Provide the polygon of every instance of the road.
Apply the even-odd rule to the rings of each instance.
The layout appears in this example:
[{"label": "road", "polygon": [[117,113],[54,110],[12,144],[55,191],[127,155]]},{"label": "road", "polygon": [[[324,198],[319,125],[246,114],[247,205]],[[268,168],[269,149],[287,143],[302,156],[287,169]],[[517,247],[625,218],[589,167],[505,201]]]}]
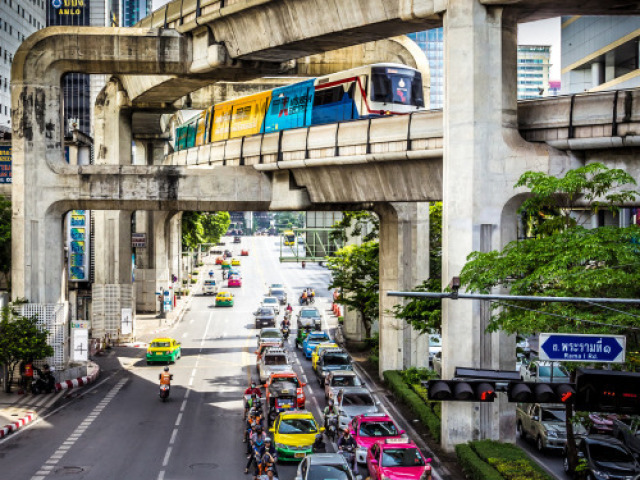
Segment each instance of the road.
[{"label": "road", "polygon": [[557,479],[565,479],[570,478],[564,473],[562,455],[560,451],[546,451],[542,453],[538,452],[533,441],[518,438],[516,443],[521,448],[526,451],[528,455],[534,459],[538,464]]},{"label": "road", "polygon": [[[193,479],[212,478],[230,480],[250,479],[250,475],[244,475],[245,447],[242,443],[242,394],[252,378],[257,378],[254,353],[257,331],[253,328],[252,315],[268,283],[284,283],[295,311],[299,292],[308,285],[316,289],[317,304],[323,311],[329,307],[328,271],[316,264],[308,264],[305,270],[295,263],[279,264],[277,237],[243,237],[242,246],[250,249],[250,256],[242,258],[243,287],[235,290],[235,305],[231,308],[213,308],[213,297],[195,296],[183,320],[166,333],[182,343],[183,357],[170,367],[174,377],[170,401],[163,403],[158,399],[158,376],[163,366],[147,366],[144,360],[145,348],[114,348],[98,383],[62,400],[51,414],[0,443],[0,478],[42,480],[47,478],[84,479]],[[309,384],[306,388],[308,410],[319,420],[324,396],[307,361],[293,347],[294,332],[290,340],[294,368]],[[280,479],[294,479],[296,464],[279,465]],[[150,341],[150,336],[138,340]]]}]

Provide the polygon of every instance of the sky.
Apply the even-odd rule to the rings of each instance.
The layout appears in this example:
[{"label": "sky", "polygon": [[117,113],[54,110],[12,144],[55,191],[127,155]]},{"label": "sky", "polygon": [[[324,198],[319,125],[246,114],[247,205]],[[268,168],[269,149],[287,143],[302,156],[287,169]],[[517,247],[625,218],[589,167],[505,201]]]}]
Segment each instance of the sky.
[{"label": "sky", "polygon": [[[560,80],[560,17],[546,20],[519,25],[518,40],[519,44],[538,45],[551,45],[551,61],[550,80]],[[171,0],[153,0],[153,8],[154,10],[168,3]]]}]

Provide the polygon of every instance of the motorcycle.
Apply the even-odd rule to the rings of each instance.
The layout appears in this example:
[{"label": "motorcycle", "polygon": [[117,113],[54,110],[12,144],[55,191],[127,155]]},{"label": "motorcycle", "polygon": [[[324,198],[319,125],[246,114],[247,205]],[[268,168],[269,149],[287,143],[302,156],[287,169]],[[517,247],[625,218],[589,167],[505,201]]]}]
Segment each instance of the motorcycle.
[{"label": "motorcycle", "polygon": [[300,296],[299,301],[300,305],[309,305],[309,297],[306,297]]},{"label": "motorcycle", "polygon": [[170,386],[165,384],[161,384],[160,387],[159,395],[160,399],[164,402],[168,399],[170,391]]},{"label": "motorcycle", "polygon": [[331,442],[335,441],[337,435],[338,427],[338,416],[335,414],[328,414],[326,417],[326,425],[325,434]]},{"label": "motorcycle", "polygon": [[285,342],[288,341],[289,335],[289,327],[285,326],[283,326],[281,330],[283,335],[283,338]]},{"label": "motorcycle", "polygon": [[341,447],[339,451],[342,455],[347,463],[351,468],[353,472],[357,474],[357,464],[356,459],[355,448],[351,445],[347,446]]}]

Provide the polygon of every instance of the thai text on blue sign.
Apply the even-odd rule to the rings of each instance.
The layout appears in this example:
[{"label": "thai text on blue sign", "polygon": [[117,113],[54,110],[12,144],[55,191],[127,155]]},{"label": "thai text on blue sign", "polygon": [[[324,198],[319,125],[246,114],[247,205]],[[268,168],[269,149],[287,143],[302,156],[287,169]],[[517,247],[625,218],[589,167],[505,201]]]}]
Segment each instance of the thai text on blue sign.
[{"label": "thai text on blue sign", "polygon": [[11,146],[0,146],[0,183],[12,183],[11,166]]},{"label": "thai text on blue sign", "polygon": [[90,254],[89,250],[90,242],[90,211],[86,210],[72,210],[67,217],[67,227],[68,235],[67,240],[69,255],[68,268],[69,276],[69,280],[75,282],[85,282],[90,280],[89,275],[89,258]]},{"label": "thai text on blue sign", "polygon": [[620,335],[594,335],[541,333],[539,339],[539,360],[571,362],[588,362],[621,363],[625,361],[626,336]]}]

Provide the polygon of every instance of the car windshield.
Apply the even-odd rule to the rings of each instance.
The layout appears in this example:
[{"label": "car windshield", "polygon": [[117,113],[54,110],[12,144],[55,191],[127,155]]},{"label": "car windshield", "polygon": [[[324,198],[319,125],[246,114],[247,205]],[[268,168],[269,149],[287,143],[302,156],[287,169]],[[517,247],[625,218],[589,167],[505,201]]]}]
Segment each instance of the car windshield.
[{"label": "car windshield", "polygon": [[283,285],[281,284],[272,284],[270,288],[273,289],[279,289],[283,288]]},{"label": "car windshield", "polygon": [[350,363],[348,355],[344,354],[329,354],[324,356],[324,365],[344,365]]},{"label": "car windshield", "polygon": [[341,465],[314,465],[310,468],[306,480],[349,480],[350,476],[345,466]]},{"label": "car windshield", "polygon": [[[550,377],[551,375],[551,367],[549,366],[539,366],[539,376],[546,377]],[[556,377],[566,377],[568,376],[567,371],[560,367],[554,367],[553,370],[553,376]]]},{"label": "car windshield", "polygon": [[415,448],[391,448],[387,449],[384,449],[382,455],[382,467],[411,467],[424,466],[424,461],[418,450]]},{"label": "car windshield", "polygon": [[298,381],[297,377],[275,377],[274,379],[273,377],[271,384],[273,385],[279,383],[293,383],[297,385],[298,385]]},{"label": "car windshield", "polygon": [[278,303],[278,300],[276,298],[272,297],[266,297],[268,298],[264,298],[263,303],[268,304],[274,304]]},{"label": "car windshield", "polygon": [[170,347],[170,342],[154,342],[149,346],[152,348],[159,348]]},{"label": "car windshield", "polygon": [[623,449],[611,445],[607,445],[600,443],[593,443],[589,445],[589,451],[593,460],[598,462],[619,463],[633,462],[633,458]]},{"label": "car windshield", "polygon": [[399,433],[393,422],[389,421],[382,421],[378,422],[362,422],[360,426],[359,436],[368,437],[378,437],[397,436]]},{"label": "car windshield", "polygon": [[563,410],[552,410],[542,409],[542,417],[541,421],[556,422],[565,422],[566,416],[566,412]]},{"label": "car windshield", "polygon": [[213,280],[205,280],[205,285],[215,285],[216,282]]},{"label": "car windshield", "polygon": [[317,426],[314,420],[309,418],[284,418],[280,423],[278,432],[282,434],[313,434],[317,433]]},{"label": "car windshield", "polygon": [[264,364],[273,366],[276,365],[285,365],[287,364],[287,360],[286,356],[282,355],[267,355],[264,360]]},{"label": "car windshield", "polygon": [[365,393],[348,393],[343,396],[342,405],[345,406],[373,406],[374,402],[373,398],[369,395]]},{"label": "car windshield", "polygon": [[350,375],[352,376],[334,376],[331,385],[339,387],[344,386],[358,386],[362,384],[356,376]]},{"label": "car windshield", "polygon": [[301,317],[317,317],[320,315],[319,314],[316,309],[312,309],[308,310],[302,310],[301,313]]},{"label": "car windshield", "polygon": [[309,338],[308,343],[318,343],[327,342],[331,340],[329,336],[327,335],[310,335]]},{"label": "car windshield", "polygon": [[275,330],[276,331],[263,331],[261,334],[261,338],[279,338],[281,335],[279,331]]},{"label": "car windshield", "polygon": [[280,296],[284,295],[284,290],[276,289],[272,289],[271,292],[272,295],[275,296]]},{"label": "car windshield", "polygon": [[261,308],[258,310],[258,314],[261,315],[273,315],[273,309],[271,308]]}]

